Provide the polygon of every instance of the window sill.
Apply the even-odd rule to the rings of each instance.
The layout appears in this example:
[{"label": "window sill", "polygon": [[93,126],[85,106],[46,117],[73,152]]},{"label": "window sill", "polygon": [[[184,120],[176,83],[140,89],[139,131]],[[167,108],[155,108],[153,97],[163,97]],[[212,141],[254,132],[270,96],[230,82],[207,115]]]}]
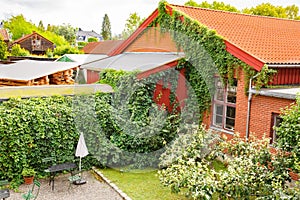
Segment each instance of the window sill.
[{"label": "window sill", "polygon": [[234,131],[230,131],[223,129],[212,126],[210,126],[210,129],[224,133],[232,135],[234,135]]}]

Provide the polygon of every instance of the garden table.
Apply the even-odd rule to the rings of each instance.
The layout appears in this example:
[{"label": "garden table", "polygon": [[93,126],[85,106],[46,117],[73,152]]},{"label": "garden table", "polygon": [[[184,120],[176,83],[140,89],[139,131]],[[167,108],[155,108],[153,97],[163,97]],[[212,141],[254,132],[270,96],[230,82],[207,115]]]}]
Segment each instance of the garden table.
[{"label": "garden table", "polygon": [[48,170],[50,173],[50,181],[49,183],[50,185],[52,181],[52,190],[54,190],[54,180],[56,173],[61,171],[73,169],[78,167],[77,166],[75,163],[68,162],[70,163],[65,163],[54,165],[48,168]]}]

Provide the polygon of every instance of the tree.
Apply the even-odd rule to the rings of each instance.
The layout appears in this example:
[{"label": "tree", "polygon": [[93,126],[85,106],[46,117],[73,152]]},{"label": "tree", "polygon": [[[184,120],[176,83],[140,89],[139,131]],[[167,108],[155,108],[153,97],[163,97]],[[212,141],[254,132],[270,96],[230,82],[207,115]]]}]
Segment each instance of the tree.
[{"label": "tree", "polygon": [[77,32],[76,28],[74,28],[69,24],[62,24],[64,25],[54,26],[52,27],[52,31],[58,35],[62,36],[70,43],[68,44],[74,45],[76,41],[76,30]]},{"label": "tree", "polygon": [[10,29],[9,30],[12,35],[12,39],[15,40],[23,36],[24,35],[32,33],[32,31],[37,31],[38,29],[33,23],[26,21],[25,17],[22,15],[18,15],[10,18],[9,20],[4,22],[4,28]]},{"label": "tree", "polygon": [[285,7],[279,6],[275,6],[269,3],[263,3],[255,7],[253,7],[249,9],[247,8],[242,10],[243,13],[258,15],[274,17],[283,18],[296,19],[300,19],[300,16],[298,16],[299,8],[295,5],[288,6],[284,8]]},{"label": "tree", "polygon": [[298,16],[299,10],[299,8],[295,5],[290,5],[292,6],[288,6],[285,8],[287,17],[290,19],[292,19],[299,20],[300,18],[300,16]]},{"label": "tree", "polygon": [[122,33],[122,37],[123,39],[127,39],[139,26],[143,21],[143,19],[135,12],[136,13],[131,13],[129,17],[126,21],[125,27]]},{"label": "tree", "polygon": [[112,38],[111,27],[110,21],[108,16],[109,15],[105,14],[103,19],[102,26],[101,34],[104,40],[110,40]]},{"label": "tree", "polygon": [[250,9],[247,8],[242,11],[244,13],[256,15],[268,16],[273,17],[283,18],[287,18],[287,16],[285,10],[282,6],[275,6],[269,3],[263,3],[255,7],[250,8]]},{"label": "tree", "polygon": [[2,37],[0,35],[0,60],[2,60],[6,58],[7,52],[7,46],[5,42],[4,42]]},{"label": "tree", "polygon": [[203,3],[198,4],[194,1],[193,0],[189,0],[189,1],[185,3],[185,5],[197,7],[207,8],[217,10],[221,10],[233,12],[239,12],[239,10],[233,6],[229,5],[231,4],[226,4],[223,2],[212,1],[214,2],[211,4],[206,1],[201,2]]},{"label": "tree", "polygon": [[46,30],[45,29],[44,25],[43,24],[42,20],[40,20],[38,26],[38,28],[42,31]]}]

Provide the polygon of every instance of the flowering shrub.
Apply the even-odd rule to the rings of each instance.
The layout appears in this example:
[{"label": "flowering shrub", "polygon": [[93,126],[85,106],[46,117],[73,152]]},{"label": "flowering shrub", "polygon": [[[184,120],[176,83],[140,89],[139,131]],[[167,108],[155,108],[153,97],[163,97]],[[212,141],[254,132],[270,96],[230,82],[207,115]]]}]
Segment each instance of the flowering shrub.
[{"label": "flowering shrub", "polygon": [[[276,154],[271,154],[267,140],[257,140],[253,139],[247,142],[243,138],[236,136],[233,140],[216,143],[215,140],[204,140],[204,138],[214,138],[207,133],[202,129],[196,133],[192,134],[190,143],[182,149],[181,155],[176,158],[171,157],[172,165],[165,161],[161,164],[168,164],[167,168],[160,171],[159,176],[162,184],[169,187],[172,191],[177,193],[182,192],[188,196],[195,199],[210,199],[214,198],[225,199],[293,199],[300,195],[299,188],[288,188],[285,182],[290,179],[288,173],[288,168],[290,161],[290,156],[283,152],[278,151]],[[226,170],[216,170],[211,164],[214,159],[221,159],[226,166]],[[207,154],[202,154],[204,146],[210,149]],[[178,151],[178,146],[173,148]],[[165,153],[162,158],[166,158]],[[171,151],[168,149],[166,153]],[[179,144],[175,142],[174,145]]]}]

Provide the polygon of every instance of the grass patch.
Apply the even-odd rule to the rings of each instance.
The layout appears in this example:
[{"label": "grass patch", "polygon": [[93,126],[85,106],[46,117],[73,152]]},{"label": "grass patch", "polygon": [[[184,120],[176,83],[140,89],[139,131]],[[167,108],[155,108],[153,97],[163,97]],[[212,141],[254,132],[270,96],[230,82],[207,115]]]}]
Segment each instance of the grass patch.
[{"label": "grass patch", "polygon": [[120,170],[114,169],[101,169],[101,171],[105,177],[106,177],[114,183],[124,192],[131,198],[134,200],[154,200],[152,199],[159,200],[186,200],[189,199],[182,195],[172,193],[168,188],[161,185],[158,178],[156,170],[132,170],[128,172],[120,172]]}]

